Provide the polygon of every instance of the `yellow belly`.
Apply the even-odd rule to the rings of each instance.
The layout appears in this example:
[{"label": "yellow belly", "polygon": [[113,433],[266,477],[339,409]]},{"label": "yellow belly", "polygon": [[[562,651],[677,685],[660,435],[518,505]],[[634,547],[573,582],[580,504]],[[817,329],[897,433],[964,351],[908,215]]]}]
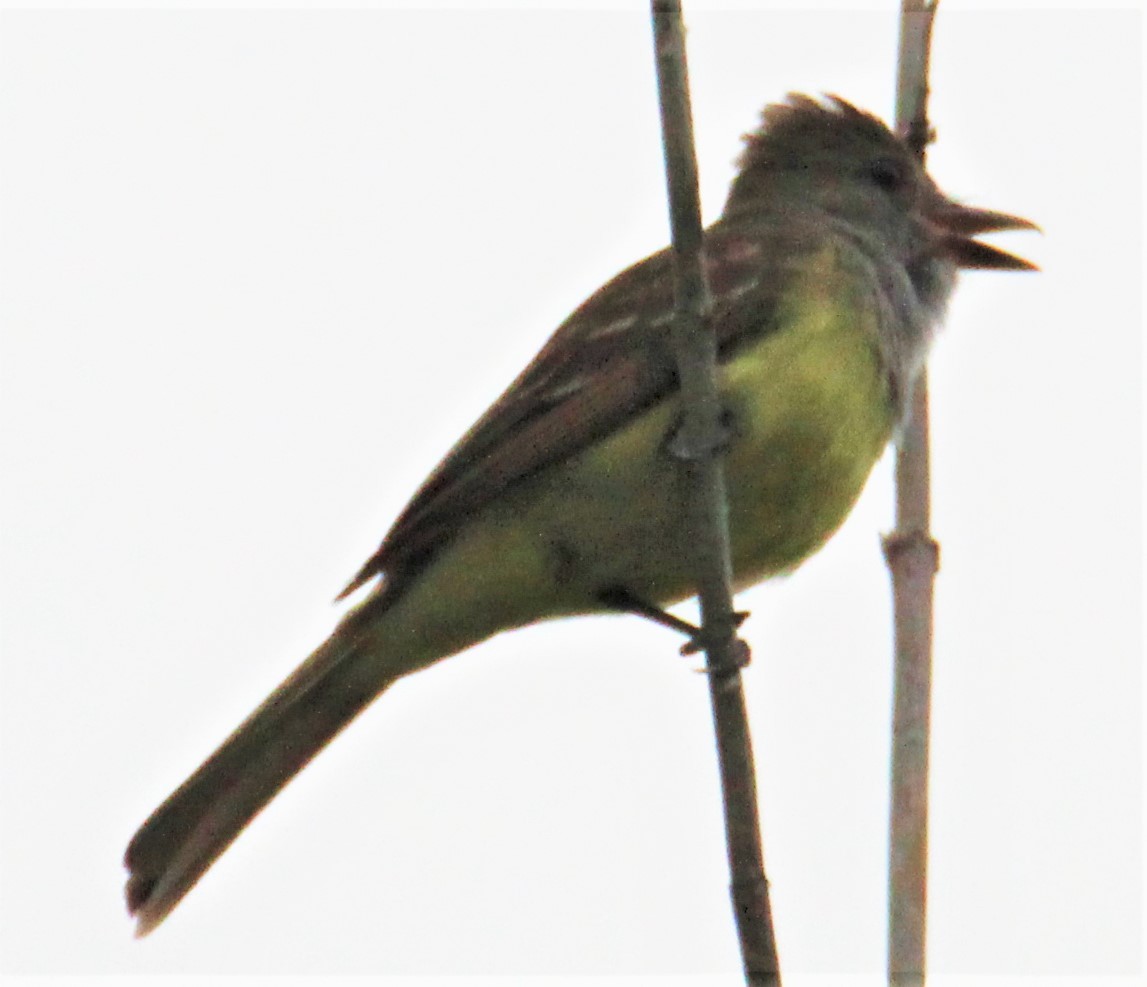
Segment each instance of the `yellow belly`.
[{"label": "yellow belly", "polygon": [[[818,549],[846,518],[891,434],[894,410],[876,346],[874,325],[862,313],[875,310],[861,283],[842,278],[836,266],[826,263],[830,276],[810,279],[811,290],[796,292],[777,329],[741,352],[721,369],[722,400],[731,415],[732,434],[725,461],[735,583],[741,588],[794,566]],[[559,613],[593,609],[593,594],[604,585],[623,585],[645,599],[669,604],[693,592],[690,539],[684,533],[682,475],[664,446],[680,412],[674,399],[656,407],[616,435],[525,484],[510,500],[501,521],[531,534],[520,550],[531,555],[544,543],[550,551],[550,572],[533,577],[551,585]]]},{"label": "yellow belly", "polygon": [[[606,587],[624,587],[644,600],[668,605],[694,593],[693,545],[686,528],[681,468],[664,447],[680,413],[676,399],[660,403],[611,437],[515,486],[465,525],[396,604],[390,622],[408,642],[410,670],[496,632],[549,617],[602,610],[598,595]],[[720,370],[723,401],[731,416],[732,433],[725,460],[734,576],[738,588],[793,567],[819,548],[843,522],[892,433],[894,409],[876,345],[876,309],[863,278],[847,277],[828,250],[820,271],[789,293],[788,312],[782,306],[775,329],[735,355]]]}]

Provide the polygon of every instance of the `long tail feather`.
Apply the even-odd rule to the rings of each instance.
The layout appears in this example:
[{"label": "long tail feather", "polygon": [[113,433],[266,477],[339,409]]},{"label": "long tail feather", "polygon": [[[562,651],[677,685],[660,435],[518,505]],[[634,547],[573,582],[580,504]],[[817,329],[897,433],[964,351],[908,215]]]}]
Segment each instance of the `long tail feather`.
[{"label": "long tail feather", "polygon": [[242,830],[328,742],[395,679],[364,639],[345,623],[323,644],[234,732],[202,766],[148,818],[130,842],[124,861],[130,873],[126,893],[129,912],[137,918],[137,937],[153,931]]}]

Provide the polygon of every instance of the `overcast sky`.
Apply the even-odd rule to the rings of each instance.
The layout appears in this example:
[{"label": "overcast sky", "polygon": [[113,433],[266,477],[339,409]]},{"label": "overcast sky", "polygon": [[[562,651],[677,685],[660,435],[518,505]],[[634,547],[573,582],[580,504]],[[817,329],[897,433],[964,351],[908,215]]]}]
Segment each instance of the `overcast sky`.
[{"label": "overcast sky", "polygon": [[[575,305],[617,270],[667,243],[668,232],[648,22],[643,4],[495,11],[469,10],[4,12],[0,37],[0,363],[3,633],[0,672],[0,963],[5,974],[285,974],[687,975],[736,984],[739,961],[728,899],[708,692],[671,634],[633,618],[578,619],[507,634],[393,688],[279,797],[150,939],[137,943],[122,905],[122,849],[138,824],[327,632],[339,614],[330,602],[434,464]],[[984,10],[945,0],[934,38],[931,171],[944,189],[966,201],[1031,217],[1046,231],[996,239],[1041,264],[1042,274],[968,273],[932,360],[936,533],[942,544],[936,638],[929,962],[937,975],[1053,973],[1091,984],[1140,969],[1142,860],[1141,482],[1142,18],[1136,5],[1120,11]],[[890,457],[884,458],[844,530],[799,572],[741,595],[754,661],[745,678],[757,752],[766,856],[786,983],[877,981],[884,964],[890,614],[879,536],[892,526]],[[893,102],[896,3],[855,10],[688,4],[690,64],[705,216],[718,214],[742,135],[786,91],[834,92],[887,117]]]}]

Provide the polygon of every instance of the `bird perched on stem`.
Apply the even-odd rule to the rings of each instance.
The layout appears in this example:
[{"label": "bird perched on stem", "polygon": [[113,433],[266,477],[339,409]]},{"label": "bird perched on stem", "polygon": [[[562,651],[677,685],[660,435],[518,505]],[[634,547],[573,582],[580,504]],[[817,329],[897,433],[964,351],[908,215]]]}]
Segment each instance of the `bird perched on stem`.
[{"label": "bird perched on stem", "polygon": [[[658,618],[661,608],[692,595],[691,548],[684,526],[683,473],[667,448],[680,414],[674,359],[668,342],[674,307],[671,255],[664,250],[625,270],[595,293],[561,325],[535,358],[430,475],[341,596],[373,584],[332,633],[138,830],[127,849],[127,902],[141,936],[157,926],[260,810],[350,721],[393,682],[499,633],[544,619],[624,609]],[[1030,263],[974,239],[976,233],[1034,227],[1024,219],[960,204],[942,194],[905,145],[883,123],[840,99],[793,96],[764,110],[761,127],[749,135],[724,210],[704,236],[705,263],[714,303],[711,324],[719,351],[719,384],[728,438],[725,458],[734,582],[739,588],[792,568],[818,549],[841,524],[901,419],[960,268],[1031,270]]]}]

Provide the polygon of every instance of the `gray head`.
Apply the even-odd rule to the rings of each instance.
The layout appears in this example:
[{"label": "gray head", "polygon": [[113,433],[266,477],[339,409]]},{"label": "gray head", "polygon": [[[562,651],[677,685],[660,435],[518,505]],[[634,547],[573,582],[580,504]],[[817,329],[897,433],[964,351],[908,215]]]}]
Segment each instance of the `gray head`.
[{"label": "gray head", "polygon": [[940,310],[958,268],[1033,269],[1032,264],[972,238],[987,231],[1036,228],[1030,222],[1013,216],[961,205],[940,192],[908,145],[879,120],[838,97],[829,96],[822,102],[804,95],[790,94],[785,102],[764,108],[761,128],[746,136],[739,172],[731,187],[723,215],[768,204],[790,207],[799,201],[879,237],[882,244],[906,269],[925,308]]},{"label": "gray head", "polygon": [[798,212],[835,229],[873,259],[873,274],[885,285],[881,296],[890,309],[882,323],[881,341],[897,401],[900,405],[923,361],[932,331],[941,316],[959,268],[1031,270],[1035,265],[974,239],[979,232],[1037,228],[1018,217],[962,205],[943,194],[927,174],[916,154],[879,119],[832,95],[823,101],[791,93],[784,102],[764,108],[760,129],[746,135],[739,172],[732,185],[722,217]]}]

